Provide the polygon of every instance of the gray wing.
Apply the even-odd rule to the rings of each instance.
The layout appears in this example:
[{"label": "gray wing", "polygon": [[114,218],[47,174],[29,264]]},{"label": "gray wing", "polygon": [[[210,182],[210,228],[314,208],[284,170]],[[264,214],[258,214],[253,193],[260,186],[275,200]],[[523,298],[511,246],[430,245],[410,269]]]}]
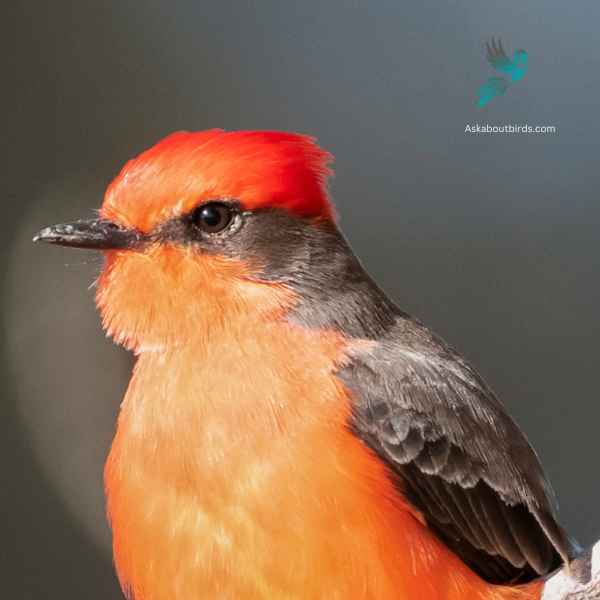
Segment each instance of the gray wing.
[{"label": "gray wing", "polygon": [[503,48],[501,40],[496,40],[491,37],[491,41],[485,43],[486,51],[486,57],[491,66],[498,71],[505,73],[510,71],[514,66],[514,65]]},{"label": "gray wing", "polygon": [[521,431],[489,389],[465,361],[415,320],[399,317],[397,323],[375,347],[354,355],[339,375],[353,395],[354,409],[352,429],[388,466],[403,493],[424,516],[428,524],[446,544],[483,578],[493,583],[524,582],[549,572],[574,555],[574,546],[556,521],[553,494],[535,454]]}]

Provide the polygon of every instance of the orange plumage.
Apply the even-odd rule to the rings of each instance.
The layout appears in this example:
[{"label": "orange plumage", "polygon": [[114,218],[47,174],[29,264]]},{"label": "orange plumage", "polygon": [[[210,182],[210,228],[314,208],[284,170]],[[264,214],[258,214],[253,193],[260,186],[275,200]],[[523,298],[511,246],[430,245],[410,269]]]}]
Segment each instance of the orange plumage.
[{"label": "orange plumage", "polygon": [[415,600],[538,599],[541,585],[537,580],[524,586],[491,585],[478,576],[431,530],[421,512],[406,499],[384,462],[351,431],[352,393],[335,374],[358,348],[368,348],[374,341],[349,336],[332,327],[310,328],[289,317],[303,298],[286,281],[262,276],[266,266],[260,258],[217,251],[229,241],[215,237],[214,250],[200,250],[192,243],[171,242],[175,233],[151,235],[165,223],[178,221],[203,203],[222,199],[239,201],[241,213],[273,208],[316,224],[330,222],[334,215],[324,186],[330,157],[306,137],[276,133],[226,133],[216,130],[194,134],[176,133],[129,163],[108,189],[101,217],[147,238],[140,247],[106,250],[106,264],[99,282],[97,299],[107,333],[137,354],[135,370],[120,413],[118,428],[105,471],[109,518],[113,529],[115,561],[123,587],[135,600],[266,599]]}]

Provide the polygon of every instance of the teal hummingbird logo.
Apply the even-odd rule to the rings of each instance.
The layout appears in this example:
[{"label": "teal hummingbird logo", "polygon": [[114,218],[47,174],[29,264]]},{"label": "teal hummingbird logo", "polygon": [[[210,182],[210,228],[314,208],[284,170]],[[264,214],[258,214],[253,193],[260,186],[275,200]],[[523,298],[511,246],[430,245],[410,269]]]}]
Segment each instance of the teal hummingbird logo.
[{"label": "teal hummingbird logo", "polygon": [[508,88],[514,83],[524,78],[528,68],[528,56],[526,51],[522,49],[516,50],[513,55],[512,59],[508,57],[504,49],[500,40],[496,41],[493,37],[490,42],[486,42],[485,46],[486,50],[486,57],[490,65],[499,73],[505,76],[498,76],[490,77],[479,89],[477,105],[481,108],[490,102],[495,97],[504,95]]}]

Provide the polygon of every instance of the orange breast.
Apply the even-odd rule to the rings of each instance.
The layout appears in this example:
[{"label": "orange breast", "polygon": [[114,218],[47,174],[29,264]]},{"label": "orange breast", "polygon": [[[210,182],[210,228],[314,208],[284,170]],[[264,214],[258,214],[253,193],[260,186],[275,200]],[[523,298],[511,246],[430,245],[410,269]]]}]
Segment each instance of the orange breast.
[{"label": "orange breast", "polygon": [[116,437],[106,468],[106,482],[116,564],[122,584],[138,600],[258,599],[407,600],[486,598],[533,598],[539,596],[538,585],[520,590],[487,586],[439,542],[393,487],[382,464],[346,428],[350,405],[346,391],[333,374],[344,357],[345,343],[338,335],[310,332],[281,322],[241,319],[208,339],[201,337],[183,347],[141,353],[122,408]]}]

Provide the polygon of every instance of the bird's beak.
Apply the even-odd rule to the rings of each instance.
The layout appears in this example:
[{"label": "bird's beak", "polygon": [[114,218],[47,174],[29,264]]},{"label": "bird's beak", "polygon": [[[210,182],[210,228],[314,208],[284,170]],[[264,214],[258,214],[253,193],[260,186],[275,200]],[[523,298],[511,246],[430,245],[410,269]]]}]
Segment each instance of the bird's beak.
[{"label": "bird's beak", "polygon": [[129,248],[141,240],[138,231],[122,228],[110,221],[102,219],[94,219],[92,220],[84,220],[63,224],[54,225],[43,229],[32,238],[35,243],[40,241],[48,243],[79,248],[105,250]]}]

